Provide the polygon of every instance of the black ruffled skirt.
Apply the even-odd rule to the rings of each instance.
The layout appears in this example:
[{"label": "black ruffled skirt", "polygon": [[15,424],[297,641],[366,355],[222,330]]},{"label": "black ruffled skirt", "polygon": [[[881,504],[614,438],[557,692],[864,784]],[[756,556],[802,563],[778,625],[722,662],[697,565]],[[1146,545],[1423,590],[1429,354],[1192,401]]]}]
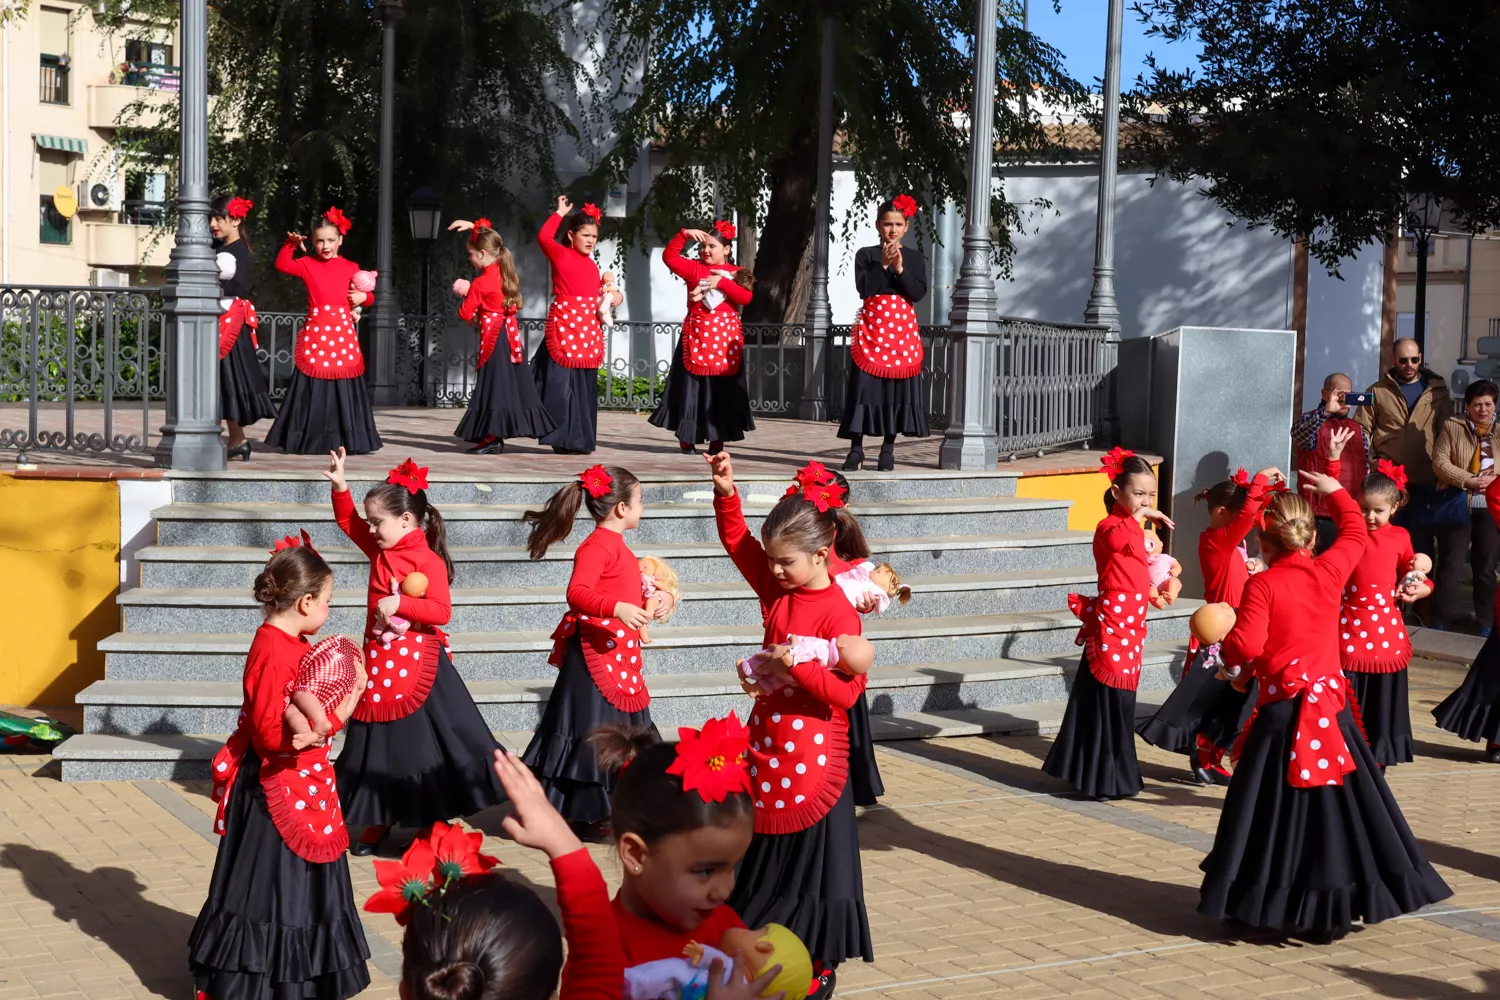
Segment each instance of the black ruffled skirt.
[{"label": "black ruffled skirt", "polygon": [[745,432],[755,428],[743,364],[736,373],[716,376],[699,376],[687,371],[682,360],[682,342],[680,336],[674,351],[664,396],[649,419],[649,424],[673,431],[681,442],[688,444],[704,444],[715,441],[728,442],[744,440]]},{"label": "black ruffled skirt", "polygon": [[1207,650],[1201,648],[1192,664],[1155,715],[1139,724],[1135,731],[1145,742],[1168,752],[1191,753],[1196,747],[1197,737],[1201,734],[1220,748],[1230,749],[1254,708],[1253,683],[1246,693],[1237,692],[1230,683],[1217,677],[1217,667],[1206,665]]},{"label": "black ruffled skirt", "polygon": [[1251,729],[1227,793],[1213,847],[1200,866],[1204,872],[1199,913],[1294,934],[1340,935],[1356,920],[1372,924],[1447,898],[1452,892],[1427,861],[1346,705],[1338,722],[1358,769],[1344,776],[1344,785],[1302,789],[1288,785],[1287,774],[1299,701],[1294,699],[1263,705]]},{"label": "black ruffled skirt", "polygon": [[539,438],[541,444],[566,451],[587,454],[595,451],[597,439],[598,369],[565,367],[554,362],[544,341],[537,348],[531,362],[535,387],[554,428]]},{"label": "black ruffled skirt", "polygon": [[1345,671],[1360,712],[1359,720],[1363,727],[1368,745],[1376,761],[1384,767],[1413,761],[1414,744],[1408,701],[1408,669],[1387,673]]},{"label": "black ruffled skirt", "polygon": [[621,712],[606,701],[589,674],[577,635],[568,640],[564,659],[541,718],[523,758],[546,790],[550,801],[566,819],[579,824],[605,823],[610,817],[610,797],[614,788],[613,776],[600,769],[593,747],[586,741],[591,730],[598,725],[622,725],[655,729],[648,709],[633,713]]},{"label": "black ruffled skirt", "polygon": [[279,413],[266,438],[266,444],[290,454],[326,454],[342,446],[351,454],[368,454],[383,447],[375,423],[366,383],[363,377],[336,379],[312,378],[295,369]]},{"label": "black ruffled skirt", "polygon": [[287,847],[270,818],[259,775],[260,761],[253,751],[244,757],[233,788],[207,898],[189,938],[189,964],[197,989],[217,1000],[338,1000],[361,993],[371,983],[365,963],[369,954],[356,907],[346,856],[322,864],[305,861]]},{"label": "black ruffled skirt", "polygon": [[388,722],[349,721],[343,747],[334,765],[345,821],[352,827],[372,825],[419,827],[472,814],[507,800],[493,768],[493,753],[499,746],[445,651],[440,651],[436,677],[423,705],[408,716]]},{"label": "black ruffled skirt", "polygon": [[1119,798],[1138,794],[1143,788],[1135,747],[1136,691],[1111,687],[1100,682],[1089,669],[1085,654],[1080,661],[1062,723],[1043,766],[1044,773],[1069,782],[1083,795],[1092,798]]},{"label": "black ruffled skirt", "polygon": [[1471,665],[1462,684],[1432,711],[1437,726],[1466,740],[1500,743],[1500,629],[1496,629],[1490,636]]},{"label": "black ruffled skirt", "polygon": [[786,926],[806,945],[813,959],[834,966],[849,958],[875,959],[864,896],[858,834],[852,788],[847,781],[840,797],[828,814],[808,829],[788,834],[756,834],[738,868],[735,887],[727,901],[749,927],[760,927],[772,922]]},{"label": "black ruffled skirt", "polygon": [[837,437],[848,439],[856,435],[881,437],[898,434],[910,437],[926,437],[930,434],[922,390],[922,374],[901,378],[885,378],[868,374],[851,362],[849,366],[844,411]]},{"label": "black ruffled skirt", "polygon": [[220,419],[244,426],[252,425],[262,419],[274,420],[277,414],[276,408],[270,396],[266,378],[259,365],[248,328],[243,328],[233,347],[219,362]]},{"label": "black ruffled skirt", "polygon": [[542,403],[530,366],[526,362],[511,363],[503,338],[487,363],[478,370],[475,388],[471,396],[464,416],[454,433],[464,440],[476,443],[489,439],[540,438],[556,429],[556,424]]},{"label": "black ruffled skirt", "polygon": [[849,783],[853,789],[854,805],[864,807],[874,806],[885,791],[876,760],[867,697],[863,692],[848,713],[849,765]]}]

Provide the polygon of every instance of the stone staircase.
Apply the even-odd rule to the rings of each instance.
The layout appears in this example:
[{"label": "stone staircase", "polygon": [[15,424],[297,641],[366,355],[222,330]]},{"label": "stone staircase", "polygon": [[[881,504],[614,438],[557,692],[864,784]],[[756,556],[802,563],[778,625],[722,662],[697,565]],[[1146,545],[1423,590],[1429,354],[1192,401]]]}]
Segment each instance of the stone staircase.
[{"label": "stone staircase", "polygon": [[[1015,497],[1014,475],[907,472],[851,476],[854,508],[876,553],[894,563],[915,592],[911,602],[865,624],[878,655],[868,692],[877,739],[993,732],[1039,732],[1057,727],[1077,660],[1076,621],[1065,607],[1069,591],[1093,592],[1090,534],[1066,530],[1068,502]],[[357,640],[363,624],[367,562],[334,524],[327,482],[314,474],[239,472],[171,478],[172,503],[154,511],[158,542],[139,551],[140,586],[121,591],[122,629],[99,644],[106,655],[106,678],[80,692],[85,731],[56,748],[65,780],[201,777],[237,717],[244,657],[261,616],[249,590],[274,541],[305,527],[335,571],[333,610],[323,634],[344,632]],[[569,538],[535,563],[526,556],[521,511],[544,502],[562,481],[552,476],[434,477],[429,494],[444,515],[456,570],[450,631],[456,665],[490,725],[508,746],[520,748],[538,719],[555,673],[547,662],[575,546],[593,526],[584,515]],[[717,542],[709,489],[701,477],[653,477],[644,483],[646,515],[627,539],[635,553],[661,556],[675,566],[685,598],[670,624],[654,626],[648,662],[655,719],[665,732],[747,705],[732,672],[735,659],[758,648],[761,632],[758,604]],[[1194,602],[1153,614],[1142,701],[1171,686]],[[739,480],[752,530],[783,491],[787,478],[750,475]],[[357,499],[374,481],[350,476]]]}]

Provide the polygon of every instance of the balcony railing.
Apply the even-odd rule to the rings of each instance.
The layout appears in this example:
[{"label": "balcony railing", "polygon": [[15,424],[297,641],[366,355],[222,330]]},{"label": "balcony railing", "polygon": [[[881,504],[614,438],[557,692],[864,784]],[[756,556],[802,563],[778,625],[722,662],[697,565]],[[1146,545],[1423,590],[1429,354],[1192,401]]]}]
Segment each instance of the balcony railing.
[{"label": "balcony railing", "polygon": [[42,104],[68,105],[69,101],[69,72],[68,57],[62,55],[40,54],[40,65],[39,99]]},{"label": "balcony railing", "polygon": [[136,199],[126,199],[121,203],[121,207],[117,215],[117,223],[122,224],[153,226],[160,225],[167,217],[168,203],[163,201]]},{"label": "balcony railing", "polygon": [[181,67],[150,63],[127,62],[120,65],[114,76],[121,85],[172,91],[178,91],[181,87]]}]

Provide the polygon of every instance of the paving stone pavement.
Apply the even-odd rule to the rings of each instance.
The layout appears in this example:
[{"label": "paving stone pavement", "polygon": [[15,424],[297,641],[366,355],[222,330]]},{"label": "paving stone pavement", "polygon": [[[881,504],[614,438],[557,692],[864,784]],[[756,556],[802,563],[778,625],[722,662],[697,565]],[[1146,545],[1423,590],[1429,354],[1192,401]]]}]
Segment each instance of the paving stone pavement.
[{"label": "paving stone pavement", "polygon": [[[1463,665],[1422,662],[1414,666],[1411,688],[1419,760],[1391,770],[1389,778],[1413,828],[1456,895],[1431,911],[1359,930],[1329,947],[1246,934],[1196,915],[1198,864],[1214,830],[1224,790],[1196,787],[1180,759],[1141,746],[1146,792],[1121,803],[1079,802],[1039,771],[1049,738],[969,738],[883,744],[878,751],[889,794],[860,821],[865,882],[878,961],[844,966],[839,996],[912,1000],[974,996],[1112,998],[1379,997],[1500,997],[1500,767],[1481,763],[1476,749],[1432,728],[1428,710],[1461,680]],[[0,756],[0,1000],[164,998],[192,1000],[184,944],[206,890],[217,847],[206,823],[212,811],[206,782],[61,783],[48,757]],[[396,1000],[400,934],[389,917],[365,915],[373,956],[369,998]],[[497,839],[499,814],[474,818],[509,871],[551,899],[550,876],[542,857]],[[351,860],[356,896],[362,900],[377,888],[369,859]],[[594,851],[610,881],[618,869],[601,846]]]}]

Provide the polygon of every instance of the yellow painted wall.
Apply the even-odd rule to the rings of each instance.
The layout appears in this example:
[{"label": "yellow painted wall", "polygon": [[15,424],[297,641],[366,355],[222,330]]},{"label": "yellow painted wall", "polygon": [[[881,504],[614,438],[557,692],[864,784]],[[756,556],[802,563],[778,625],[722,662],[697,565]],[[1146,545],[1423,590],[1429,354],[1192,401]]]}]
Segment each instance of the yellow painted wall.
[{"label": "yellow painted wall", "polygon": [[8,622],[0,666],[0,703],[43,706],[72,705],[75,693],[104,675],[104,655],[96,650],[97,642],[118,630],[119,542],[119,491],[114,481],[46,480],[18,479],[0,473],[0,593],[4,593]]},{"label": "yellow painted wall", "polygon": [[[1103,494],[1110,484],[1105,476],[1096,471],[1087,472],[1024,476],[1018,479],[1016,495],[1021,497],[1072,501],[1068,523],[1068,529],[1092,532],[1107,512],[1103,504]],[[1159,471],[1159,465],[1152,466]]]}]

